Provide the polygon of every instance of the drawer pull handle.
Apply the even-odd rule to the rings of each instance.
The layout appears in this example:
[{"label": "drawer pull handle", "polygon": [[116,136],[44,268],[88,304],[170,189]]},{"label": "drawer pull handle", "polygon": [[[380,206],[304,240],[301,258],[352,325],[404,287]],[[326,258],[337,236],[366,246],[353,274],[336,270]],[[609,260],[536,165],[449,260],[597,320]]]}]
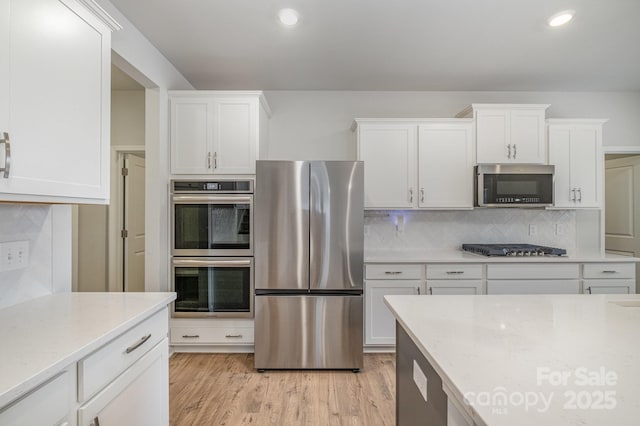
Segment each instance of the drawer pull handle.
[{"label": "drawer pull handle", "polygon": [[390,275],[395,275],[402,274],[402,272],[400,271],[385,271],[385,274]]},{"label": "drawer pull handle", "polygon": [[433,287],[429,287],[429,294],[432,295],[433,295]]},{"label": "drawer pull handle", "polygon": [[603,270],[602,273],[611,274],[616,273],[619,271],[611,270]]},{"label": "drawer pull handle", "polygon": [[182,338],[199,338],[200,336],[196,334],[197,335],[182,335]]},{"label": "drawer pull handle", "polygon": [[446,273],[451,275],[454,274],[464,274],[464,271],[447,271]]},{"label": "drawer pull handle", "polygon": [[224,336],[227,338],[241,338],[243,337],[242,334],[235,334],[233,335],[229,334]]},{"label": "drawer pull handle", "polygon": [[126,349],[125,353],[128,354],[134,351],[144,344],[147,341],[151,338],[151,334],[148,334],[140,339],[139,341],[130,346]]},{"label": "drawer pull handle", "polygon": [[10,173],[11,159],[11,154],[9,134],[5,132],[1,134],[3,135],[3,139],[0,139],[0,144],[5,144],[5,158],[4,163],[5,161],[4,167],[0,168],[0,172],[3,172],[2,178],[9,178]]},{"label": "drawer pull handle", "polygon": [[592,294],[592,290],[591,287],[589,287],[585,290],[587,290],[588,294]]}]

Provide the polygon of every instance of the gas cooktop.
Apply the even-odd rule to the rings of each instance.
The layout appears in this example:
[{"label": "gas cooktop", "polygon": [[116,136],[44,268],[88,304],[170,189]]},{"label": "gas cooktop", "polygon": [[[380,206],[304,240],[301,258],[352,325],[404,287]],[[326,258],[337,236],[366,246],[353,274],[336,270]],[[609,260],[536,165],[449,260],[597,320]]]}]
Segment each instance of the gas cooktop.
[{"label": "gas cooktop", "polygon": [[566,250],[558,248],[526,244],[462,244],[462,250],[486,256],[561,256],[566,255]]}]

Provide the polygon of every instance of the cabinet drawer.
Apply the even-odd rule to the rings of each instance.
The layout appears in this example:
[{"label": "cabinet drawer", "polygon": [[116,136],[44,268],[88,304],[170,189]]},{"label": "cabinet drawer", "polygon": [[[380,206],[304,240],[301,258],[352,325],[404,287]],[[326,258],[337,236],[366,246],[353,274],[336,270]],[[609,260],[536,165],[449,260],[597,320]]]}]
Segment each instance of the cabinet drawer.
[{"label": "cabinet drawer", "polygon": [[476,264],[471,265],[461,264],[429,264],[426,268],[426,279],[482,279],[483,274],[482,265]]},{"label": "cabinet drawer", "polygon": [[487,265],[487,279],[529,279],[533,280],[538,279],[579,279],[579,264],[550,263],[540,264],[532,264],[521,263],[517,264],[511,264]]},{"label": "cabinet drawer", "polygon": [[422,279],[424,269],[424,265],[420,264],[369,264],[365,266],[365,275],[366,279]]},{"label": "cabinet drawer", "polygon": [[78,401],[82,402],[89,398],[126,369],[150,349],[167,336],[168,328],[168,319],[167,308],[164,309],[129,330],[82,360],[78,362]]},{"label": "cabinet drawer", "polygon": [[65,420],[71,420],[67,417],[71,409],[73,386],[71,374],[66,371],[46,383],[0,412],[0,425],[55,425],[60,424]]},{"label": "cabinet drawer", "polygon": [[250,344],[254,343],[254,327],[171,327],[170,336],[170,340],[171,344],[214,344],[219,345]]},{"label": "cabinet drawer", "polygon": [[635,278],[635,263],[589,263],[583,265],[583,278],[605,278],[609,279],[628,278]]}]

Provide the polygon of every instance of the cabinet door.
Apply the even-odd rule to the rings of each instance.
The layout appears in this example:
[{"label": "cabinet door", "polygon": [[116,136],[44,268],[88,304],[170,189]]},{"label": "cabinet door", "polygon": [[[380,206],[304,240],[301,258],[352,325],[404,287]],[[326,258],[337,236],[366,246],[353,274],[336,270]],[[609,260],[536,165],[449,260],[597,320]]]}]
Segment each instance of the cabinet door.
[{"label": "cabinet door", "polygon": [[255,167],[258,139],[258,98],[213,98],[213,124],[214,128],[213,143],[213,172],[219,174],[255,174]]},{"label": "cabinet door", "polygon": [[79,426],[116,425],[139,425],[143,426],[168,425],[168,346],[166,337],[161,343],[156,346],[78,410]]},{"label": "cabinet door", "polygon": [[365,173],[365,208],[410,208],[417,205],[418,195],[416,189],[416,161],[417,125],[390,124],[361,124],[358,130],[358,159],[364,161]]},{"label": "cabinet door", "polygon": [[[9,125],[10,105],[9,101],[10,87],[10,56],[8,52],[10,52],[10,6],[11,0],[0,0],[0,52],[3,52],[0,55],[0,139],[3,139],[2,132],[9,132]],[[4,156],[5,146],[0,144],[0,168],[3,168],[5,163]],[[0,181],[2,178],[2,174],[0,174]]]},{"label": "cabinet door", "polygon": [[[3,85],[10,84],[8,124],[3,122],[3,131],[9,132],[11,143],[11,170],[8,178],[0,180],[0,201],[72,201],[95,203],[108,202],[109,188],[110,29],[79,2],[65,0],[10,0],[10,38],[9,49],[3,50],[9,57],[8,80],[6,64],[1,64]],[[2,38],[6,37],[6,29],[2,28]],[[3,12],[3,20],[8,19]]]},{"label": "cabinet door", "polygon": [[418,174],[419,178],[418,193],[418,207],[433,208],[473,208],[473,155],[472,122],[456,124],[425,124],[419,126],[418,147]]},{"label": "cabinet door", "polygon": [[545,111],[538,108],[534,109],[515,109],[510,112],[510,134],[508,143],[508,150],[510,144],[511,152],[511,161],[518,163],[538,163],[542,164],[546,162]]},{"label": "cabinet door", "polygon": [[549,147],[549,163],[555,166],[554,179],[554,206],[566,208],[571,207],[575,207],[575,192],[571,182],[571,133],[570,128],[563,126],[550,125],[548,129]]},{"label": "cabinet door", "polygon": [[555,166],[555,207],[574,208],[599,208],[602,204],[602,179],[603,167],[601,129],[602,124],[575,123],[550,124],[548,129],[549,139],[549,163]]},{"label": "cabinet door", "polygon": [[384,303],[384,295],[412,295],[421,293],[421,281],[413,280],[367,280],[365,291],[365,345],[395,345],[395,318]]},{"label": "cabinet door", "polygon": [[600,126],[585,126],[579,125],[571,127],[571,164],[570,166],[572,187],[576,187],[576,205],[579,207],[592,207],[597,208],[602,205],[601,186],[602,170],[604,166],[601,151],[601,145]]},{"label": "cabinet door", "polygon": [[431,295],[477,295],[484,294],[483,287],[483,280],[427,280],[427,293]]},{"label": "cabinet door", "polygon": [[635,294],[635,280],[612,279],[610,280],[584,280],[583,285],[585,295],[586,294]]},{"label": "cabinet door", "polygon": [[212,150],[213,130],[213,104],[210,99],[199,97],[178,97],[170,99],[171,117],[171,173],[176,174],[208,174],[213,170],[213,154]]},{"label": "cabinet door", "polygon": [[509,111],[505,109],[489,109],[485,110],[477,110],[475,114],[476,122],[476,137],[477,163],[503,163],[511,161],[511,154],[507,149],[510,131]]}]

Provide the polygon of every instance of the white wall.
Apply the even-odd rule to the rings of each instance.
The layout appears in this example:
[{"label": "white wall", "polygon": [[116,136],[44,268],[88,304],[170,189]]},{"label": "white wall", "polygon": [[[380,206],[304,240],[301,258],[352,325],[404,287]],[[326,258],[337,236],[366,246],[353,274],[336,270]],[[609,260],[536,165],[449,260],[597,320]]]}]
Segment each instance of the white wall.
[{"label": "white wall", "polygon": [[144,90],[113,90],[111,93],[111,145],[133,145],[144,146],[145,142],[145,94]]},{"label": "white wall", "polygon": [[350,130],[353,118],[379,117],[413,117],[423,118],[452,117],[471,103],[537,103],[552,104],[547,111],[548,118],[608,118],[609,122],[605,124],[603,138],[605,146],[640,146],[640,92],[565,93],[557,92],[374,92],[342,91],[267,91],[265,95],[272,110],[268,159],[355,159],[355,136]]}]

